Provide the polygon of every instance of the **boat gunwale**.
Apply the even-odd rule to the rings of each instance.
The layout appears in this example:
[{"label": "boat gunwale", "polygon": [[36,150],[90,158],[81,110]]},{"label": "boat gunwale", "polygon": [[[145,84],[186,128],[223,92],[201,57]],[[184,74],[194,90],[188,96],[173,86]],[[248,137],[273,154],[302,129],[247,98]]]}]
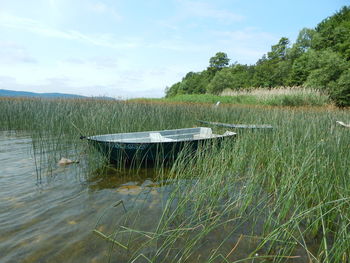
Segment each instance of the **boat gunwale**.
[{"label": "boat gunwale", "polygon": [[113,135],[130,134],[151,133],[156,133],[170,131],[176,131],[183,130],[192,129],[209,128],[207,127],[196,127],[194,128],[190,128],[174,129],[170,130],[150,131],[144,131],[138,132],[124,133],[104,134],[91,136],[87,137],[87,140],[101,143],[112,144],[130,144],[134,145],[149,144],[154,144],[179,143],[197,141],[205,141],[213,139],[218,139],[228,137],[234,137],[238,134],[234,132],[231,134],[223,135],[225,134],[211,134],[215,136],[211,137],[203,138],[197,138],[178,140],[170,141],[166,141],[134,142],[129,142],[105,140],[97,139],[91,137],[95,137]]},{"label": "boat gunwale", "polygon": [[215,137],[205,138],[192,139],[168,141],[160,142],[162,141],[154,142],[128,142],[110,141],[106,141],[93,139],[87,138],[87,140],[101,143],[112,144],[132,144],[134,145],[139,144],[137,145],[144,144],[169,144],[186,142],[201,141],[205,141],[213,139],[217,139],[236,136],[236,134],[231,134],[233,135],[219,135]]}]

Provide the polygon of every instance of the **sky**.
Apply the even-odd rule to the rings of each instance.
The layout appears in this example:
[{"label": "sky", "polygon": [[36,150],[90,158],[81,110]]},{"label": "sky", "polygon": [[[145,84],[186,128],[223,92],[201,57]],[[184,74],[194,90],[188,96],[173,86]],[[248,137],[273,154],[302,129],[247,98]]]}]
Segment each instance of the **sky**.
[{"label": "sky", "polygon": [[218,52],[226,52],[232,63],[253,64],[275,44],[282,37],[288,37],[293,43],[303,27],[313,28],[325,18],[332,15],[344,5],[349,5],[350,0],[219,0],[211,1],[189,0],[0,0],[0,89],[39,92],[55,92],[76,94],[88,96],[107,96],[117,98],[152,97],[164,97],[165,88],[179,81],[190,71],[197,72],[204,70],[208,66],[210,58]]}]

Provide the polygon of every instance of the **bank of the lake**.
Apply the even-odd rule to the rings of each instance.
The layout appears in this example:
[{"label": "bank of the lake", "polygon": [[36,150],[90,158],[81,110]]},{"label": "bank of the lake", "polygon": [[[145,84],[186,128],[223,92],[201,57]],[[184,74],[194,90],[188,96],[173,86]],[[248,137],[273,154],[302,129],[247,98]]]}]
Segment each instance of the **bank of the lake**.
[{"label": "bank of the lake", "polygon": [[146,98],[136,99],[130,99],[130,101],[139,102],[155,102],[178,103],[200,103],[215,104],[219,102],[222,104],[234,105],[267,106],[298,107],[330,107],[330,106],[334,107],[328,95],[318,90],[302,88],[303,87],[282,87],[278,88],[268,89],[261,88],[249,89],[239,91],[225,90],[221,95],[205,94],[180,94],[170,97],[155,99]]}]

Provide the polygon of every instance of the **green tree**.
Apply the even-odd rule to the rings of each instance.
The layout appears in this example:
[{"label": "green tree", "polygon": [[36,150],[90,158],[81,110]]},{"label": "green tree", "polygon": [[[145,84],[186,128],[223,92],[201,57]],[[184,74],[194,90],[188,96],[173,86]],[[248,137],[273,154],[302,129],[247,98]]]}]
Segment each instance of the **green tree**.
[{"label": "green tree", "polygon": [[255,68],[253,79],[253,85],[256,87],[272,87],[273,85],[272,77],[273,73],[273,62],[267,59],[266,55],[263,55],[263,57],[257,61]]},{"label": "green tree", "polygon": [[288,38],[284,37],[282,37],[277,44],[272,46],[270,51],[267,56],[269,60],[272,60],[277,59],[282,60],[286,59],[288,47],[290,42]]},{"label": "green tree", "polygon": [[236,90],[240,90],[251,86],[251,80],[252,72],[249,66],[236,64],[231,67],[222,69],[219,73],[218,71],[215,76],[209,84],[208,87],[208,92],[215,94],[219,94],[226,89]]},{"label": "green tree", "polygon": [[349,88],[350,78],[349,74],[350,48],[350,7],[346,6],[332,16],[325,19],[317,25],[315,29],[304,28],[300,31],[295,43],[290,48],[290,42],[288,38],[282,37],[277,44],[271,46],[271,50],[252,66],[241,65],[236,64],[229,67],[229,59],[226,53],[219,52],[210,58],[208,69],[198,73],[189,72],[180,82],[175,84],[166,90],[167,97],[175,94],[192,93],[201,93],[208,92],[219,94],[225,89],[232,89],[234,90],[246,88],[251,86],[272,88],[278,86],[285,86],[289,85],[310,87],[323,90],[329,93],[339,106],[348,105]]},{"label": "green tree", "polygon": [[291,72],[292,65],[292,61],[288,59],[289,60],[284,60],[277,62],[274,66],[272,78],[274,87],[283,86],[288,86]]},{"label": "green tree", "polygon": [[350,69],[346,69],[348,70],[344,71],[337,81],[337,82],[334,86],[334,87],[331,91],[331,97],[337,106],[342,107],[350,107]]},{"label": "green tree", "polygon": [[208,70],[209,71],[215,74],[218,70],[219,71],[224,68],[229,66],[229,62],[230,60],[225,52],[219,52],[214,55],[216,56],[211,57],[209,61],[209,65]]},{"label": "green tree", "polygon": [[307,51],[311,48],[312,44],[313,38],[316,32],[314,29],[306,28],[302,28],[304,29],[300,30],[295,44],[298,48],[303,53]]},{"label": "green tree", "polygon": [[288,51],[287,57],[293,61],[298,58],[312,47],[312,43],[314,36],[316,32],[314,29],[304,28],[299,32],[296,42],[293,45]]},{"label": "green tree", "polygon": [[234,80],[232,84],[232,88],[231,89],[235,90],[239,90],[248,88],[252,87],[252,80],[254,72],[254,68],[255,67],[246,65],[238,64],[234,64],[230,69],[234,77]]},{"label": "green tree", "polygon": [[282,37],[276,45],[271,46],[271,51],[267,53],[267,56],[265,55],[256,63],[254,76],[253,81],[254,86],[259,87],[266,87],[270,88],[278,86],[285,86],[288,82],[290,71],[292,65],[291,61],[288,56],[290,48],[289,47],[289,38]]},{"label": "green tree", "polygon": [[186,75],[182,80],[178,89],[178,93],[176,94],[191,94],[193,93],[194,85],[195,87],[197,80],[198,82],[198,73],[192,72],[190,72],[186,74]]},{"label": "green tree", "polygon": [[178,94],[178,91],[181,84],[182,83],[178,82],[174,84],[170,87],[167,87],[165,90],[166,98],[172,97]]},{"label": "green tree", "polygon": [[316,29],[316,33],[313,39],[312,43],[312,47],[317,50],[323,50],[328,48],[335,52],[339,52],[346,60],[350,60],[350,7],[345,5],[341,10],[330,17],[325,19],[317,25]]},{"label": "green tree", "polygon": [[189,72],[183,79],[178,90],[178,94],[201,94],[206,92],[206,88],[209,83],[210,79],[210,78],[209,74],[205,71],[199,73]]},{"label": "green tree", "polygon": [[209,84],[213,77],[208,70],[203,70],[205,71],[200,72],[198,76],[197,83],[195,83],[194,89],[193,93],[199,94],[203,94],[207,92],[207,88]]},{"label": "green tree", "polygon": [[310,73],[307,78],[305,83],[304,83],[306,87],[321,89],[329,91],[329,89],[334,87],[333,83],[334,84],[338,79],[345,69],[346,70],[348,67],[348,65],[344,59],[337,53],[330,50],[326,50],[322,51],[317,51],[313,52],[313,56],[309,56],[312,58],[308,62],[307,68],[310,69]]},{"label": "green tree", "polygon": [[212,93],[213,94],[219,94],[225,89],[232,89],[232,84],[234,80],[234,76],[231,73],[229,68],[226,68],[217,73],[208,86],[208,92]]},{"label": "green tree", "polygon": [[295,60],[293,64],[291,69],[289,81],[289,85],[296,86],[301,86],[305,82],[309,75],[312,69],[315,69],[317,65],[318,56],[317,52],[312,49],[310,49]]},{"label": "green tree", "polygon": [[185,77],[181,80],[183,81],[177,83],[166,89],[166,97],[171,97],[180,94],[201,94],[206,93],[208,84],[212,78],[212,75],[207,71],[205,70],[201,72],[191,72],[187,73]]}]

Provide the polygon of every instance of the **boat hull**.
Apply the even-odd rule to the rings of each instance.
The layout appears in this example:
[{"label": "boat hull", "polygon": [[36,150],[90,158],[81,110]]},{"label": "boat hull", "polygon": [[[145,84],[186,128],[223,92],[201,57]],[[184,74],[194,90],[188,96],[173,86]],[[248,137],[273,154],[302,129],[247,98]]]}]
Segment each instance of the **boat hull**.
[{"label": "boat hull", "polygon": [[212,138],[214,139],[198,140],[194,141],[174,142],[148,143],[134,143],[106,142],[93,140],[89,140],[96,148],[108,158],[111,163],[137,164],[141,164],[172,163],[179,155],[183,150],[185,155],[193,155],[198,149],[200,147],[210,143],[220,143],[223,138]]},{"label": "boat hull", "polygon": [[190,156],[200,148],[209,144],[217,144],[226,138],[233,138],[236,134],[231,132],[227,132],[223,135],[212,134],[211,128],[199,127],[197,128],[190,128],[171,130],[140,132],[99,135],[89,137],[86,139],[108,158],[111,163],[126,164],[143,164],[147,163],[151,164],[158,163],[171,163],[183,152],[186,156]]}]

